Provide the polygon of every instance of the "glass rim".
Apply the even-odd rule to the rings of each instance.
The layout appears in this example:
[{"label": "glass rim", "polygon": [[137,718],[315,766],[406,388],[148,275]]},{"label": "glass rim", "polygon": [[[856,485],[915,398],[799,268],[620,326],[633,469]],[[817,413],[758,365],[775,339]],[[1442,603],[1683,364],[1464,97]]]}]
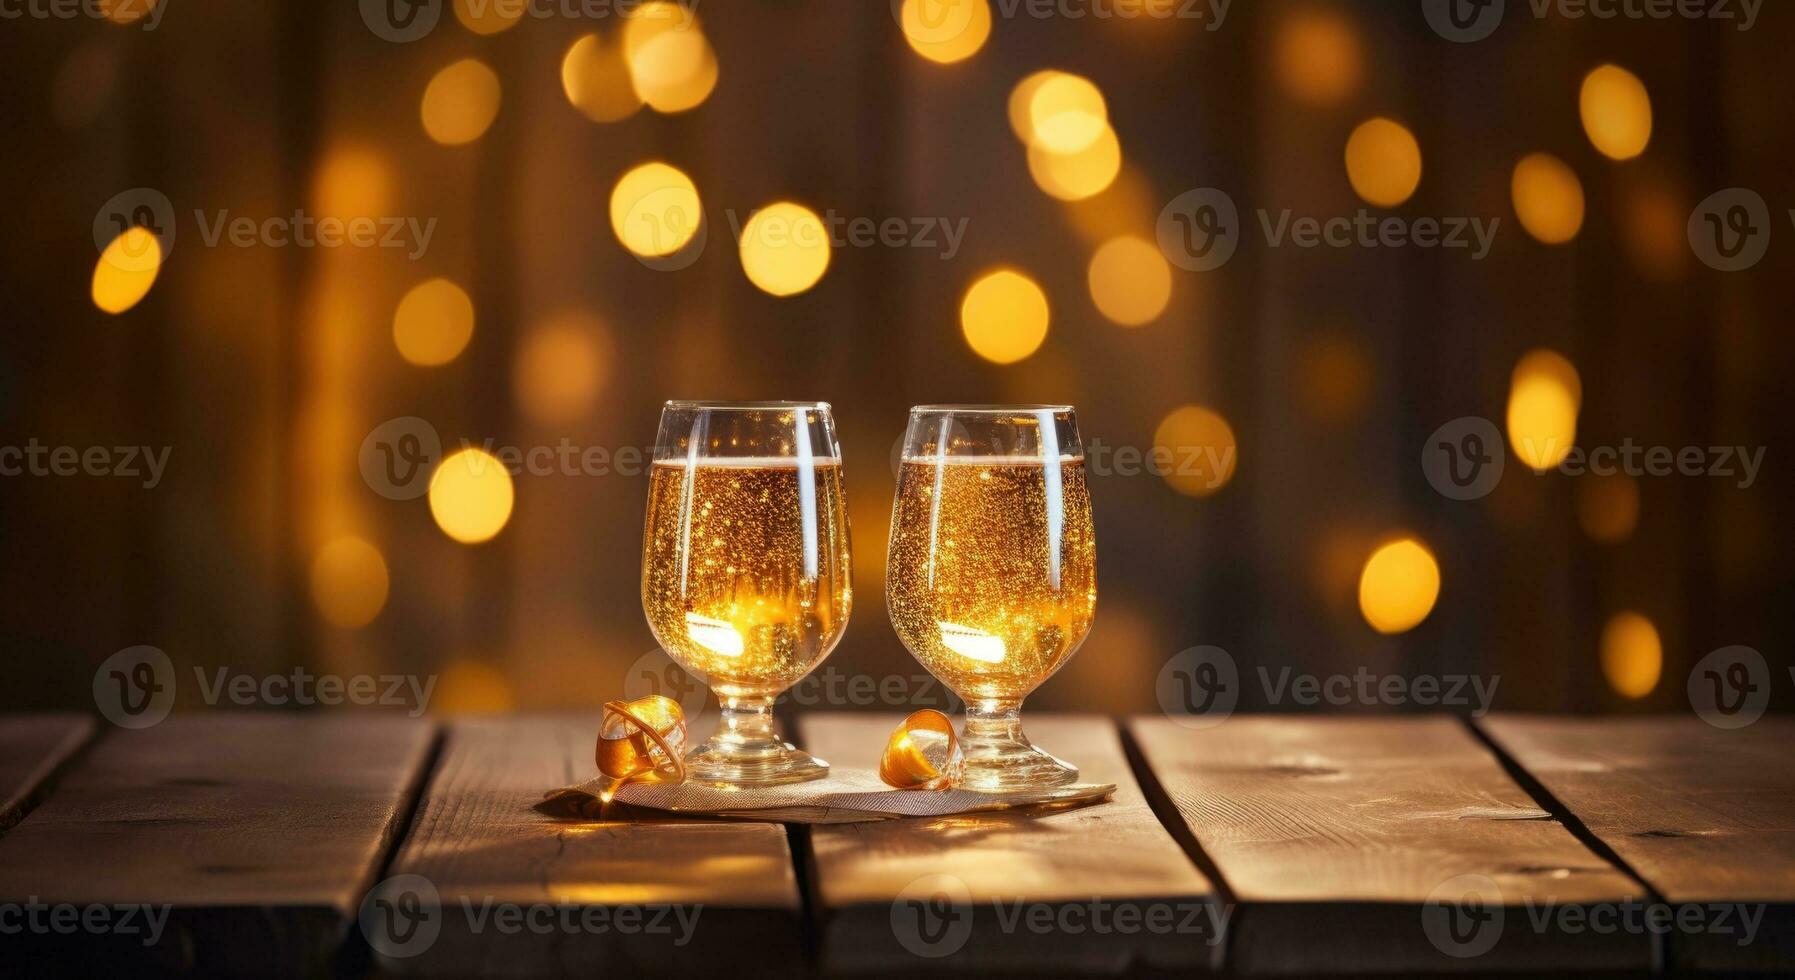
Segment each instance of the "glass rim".
[{"label": "glass rim", "polygon": [[929,404],[912,406],[910,414],[956,414],[979,415],[1030,414],[1044,411],[1056,413],[1075,413],[1075,407],[1068,404]]},{"label": "glass rim", "polygon": [[751,401],[701,400],[668,400],[663,403],[663,410],[686,411],[754,411],[807,409],[828,412],[832,412],[832,406],[827,401],[796,401],[774,400]]}]

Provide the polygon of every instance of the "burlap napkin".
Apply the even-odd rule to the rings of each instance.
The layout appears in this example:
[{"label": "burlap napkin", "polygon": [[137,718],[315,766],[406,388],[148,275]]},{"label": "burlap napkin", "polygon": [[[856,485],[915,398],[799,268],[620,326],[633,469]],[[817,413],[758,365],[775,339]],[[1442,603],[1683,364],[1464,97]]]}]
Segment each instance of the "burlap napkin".
[{"label": "burlap napkin", "polygon": [[[693,783],[674,784],[644,781],[627,783],[615,794],[615,803],[694,816],[816,824],[861,822],[916,817],[931,817],[1022,808],[1061,809],[1103,801],[1115,791],[1115,784],[1075,784],[1024,793],[989,793],[960,788],[941,790],[897,790],[886,786],[874,770],[836,767],[826,778],[805,783],[744,789],[729,789]],[[612,781],[602,775],[584,783],[549,792],[536,809],[555,816],[586,819],[609,817],[599,795]]]}]

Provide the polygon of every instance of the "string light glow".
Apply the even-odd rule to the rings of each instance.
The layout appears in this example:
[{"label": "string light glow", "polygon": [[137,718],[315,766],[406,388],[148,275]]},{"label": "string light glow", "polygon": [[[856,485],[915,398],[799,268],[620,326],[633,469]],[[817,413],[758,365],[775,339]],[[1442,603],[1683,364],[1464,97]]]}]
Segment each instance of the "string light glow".
[{"label": "string light glow", "polygon": [[577,311],[558,315],[535,328],[523,341],[514,365],[514,382],[519,406],[527,417],[544,425],[574,422],[588,414],[607,373],[612,359],[609,332],[596,317]]},{"label": "string light glow", "polygon": [[1388,635],[1405,632],[1420,624],[1430,613],[1437,601],[1441,585],[1440,571],[1436,559],[1426,546],[1413,537],[1402,537],[1378,548],[1365,563],[1359,582],[1359,605],[1365,620],[1377,632]]},{"label": "string light glow", "polygon": [[1232,479],[1238,460],[1238,445],[1232,428],[1222,415],[1206,406],[1191,404],[1177,407],[1158,424],[1154,436],[1155,462],[1161,469],[1163,479],[1178,492],[1193,497],[1207,497],[1221,490]]},{"label": "string light glow", "polygon": [[640,99],[656,111],[669,114],[687,111],[703,103],[714,89],[719,77],[719,66],[713,50],[698,21],[697,12],[671,0],[653,0],[629,12],[623,28],[623,51],[633,87]]},{"label": "string light glow", "polygon": [[599,34],[593,32],[578,39],[568,49],[563,59],[561,73],[563,89],[570,103],[593,121],[608,123],[628,118],[640,109],[642,103],[633,86],[629,69],[620,44],[607,45]]},{"label": "string light glow", "polygon": [[1623,611],[1612,616],[1605,625],[1602,633],[1600,655],[1602,669],[1611,689],[1623,697],[1634,700],[1646,697],[1657,687],[1662,673],[1663,656],[1661,639],[1655,625],[1646,617],[1634,611]]},{"label": "string light glow", "polygon": [[904,0],[899,13],[899,19],[906,41],[916,53],[934,62],[947,64],[961,61],[974,55],[983,47],[992,30],[992,16],[988,0],[953,0],[945,3],[940,0]]},{"label": "string light glow", "polygon": [[1140,326],[1151,322],[1161,315],[1169,303],[1172,286],[1171,267],[1155,244],[1134,236],[1122,236],[1109,240],[1097,250],[1088,267],[1088,283],[1094,303],[1105,317],[1122,326]]},{"label": "string light glow", "polygon": [[454,0],[453,9],[458,20],[470,31],[479,35],[490,35],[502,32],[516,26],[526,9],[526,4],[506,2],[502,0]]},{"label": "string light glow", "polygon": [[978,356],[997,364],[1012,364],[1027,358],[1039,349],[1048,334],[1050,314],[1046,295],[1035,281],[1022,273],[1011,269],[998,269],[981,277],[967,291],[961,305],[962,331],[969,345]]},{"label": "string light glow", "polygon": [[1653,129],[1653,112],[1649,95],[1642,81],[1630,71],[1612,64],[1606,64],[1596,68],[1585,77],[1580,92],[1579,104],[1582,123],[1590,141],[1605,156],[1618,161],[1633,159],[1643,153],[1649,144]]},{"label": "string light glow", "polygon": [[1514,170],[1511,185],[1514,210],[1523,228],[1538,241],[1550,245],[1564,244],[1574,239],[1582,227],[1585,211],[1585,200],[1580,182],[1569,166],[1550,154],[1534,153],[1522,159]]},{"label": "string light glow", "polygon": [[466,347],[474,331],[475,313],[471,299],[461,287],[448,279],[433,278],[414,287],[402,298],[395,311],[392,330],[395,344],[404,360],[419,366],[439,366],[453,361]]},{"label": "string light glow", "polygon": [[1029,101],[1030,128],[1033,136],[1031,144],[1053,154],[1076,154],[1086,149],[1109,129],[1106,102],[1096,85],[1084,77],[1060,72],[1041,80],[1033,89]]},{"label": "string light glow", "polygon": [[1418,187],[1422,174],[1422,160],[1418,142],[1407,128],[1389,118],[1377,117],[1360,124],[1349,137],[1345,152],[1345,164],[1349,180],[1356,193],[1369,204],[1385,208],[1396,207],[1409,199]]},{"label": "string light glow", "polygon": [[156,281],[163,258],[161,243],[155,235],[142,227],[132,227],[114,238],[103,251],[95,266],[91,282],[90,295],[96,307],[109,314],[120,314],[137,305],[148,293]]},{"label": "string light glow", "polygon": [[498,459],[480,449],[470,447],[461,450],[443,459],[432,474],[428,491],[428,500],[432,515],[440,529],[452,539],[463,544],[478,544],[492,539],[505,527],[513,511],[514,491],[512,478]]},{"label": "string light glow", "polygon": [[383,609],[389,595],[389,573],[384,557],[374,545],[359,537],[347,536],[335,539],[317,552],[311,567],[311,589],[314,602],[321,616],[332,625],[345,629],[358,629],[370,623]]},{"label": "string light glow", "polygon": [[496,117],[500,106],[501,88],[498,76],[486,65],[476,58],[466,58],[443,68],[431,80],[424,93],[420,110],[422,125],[430,138],[443,145],[462,145],[476,140],[486,132]]},{"label": "string light glow", "polygon": [[1620,544],[1631,537],[1637,525],[1640,512],[1640,493],[1638,480],[1624,471],[1604,474],[1587,474],[1578,479],[1576,501],[1579,525],[1591,540],[1604,544]]},{"label": "string light glow", "polygon": [[702,223],[702,208],[696,187],[685,173],[665,163],[651,162],[632,168],[615,184],[610,201],[610,218],[613,230],[621,244],[634,254],[645,257],[665,257],[679,251],[693,238]]},{"label": "string light glow", "polygon": [[743,228],[740,246],[740,258],[745,274],[754,285],[773,296],[792,296],[808,290],[821,279],[829,266],[832,248],[828,231],[817,214],[804,206],[790,202],[777,202],[758,210]]},{"label": "string light glow", "polygon": [[1362,75],[1362,55],[1359,39],[1350,22],[1337,11],[1317,7],[1296,12],[1282,25],[1277,42],[1276,63],[1278,77],[1285,90],[1296,100],[1316,106],[1327,106],[1341,103],[1359,89]]},{"label": "string light glow", "polygon": [[1028,147],[1028,163],[1031,175],[1041,190],[1053,197],[1065,201],[1081,201],[1101,193],[1114,182],[1122,168],[1122,156],[1119,142],[1113,130],[1105,126],[1096,139],[1080,151],[1066,154],[1052,152],[1039,143]]},{"label": "string light glow", "polygon": [[1582,393],[1580,377],[1572,364],[1557,352],[1541,349],[1529,353],[1519,361],[1513,373],[1507,412],[1507,433],[1510,446],[1518,457],[1535,472],[1543,473],[1559,465],[1575,445]]}]

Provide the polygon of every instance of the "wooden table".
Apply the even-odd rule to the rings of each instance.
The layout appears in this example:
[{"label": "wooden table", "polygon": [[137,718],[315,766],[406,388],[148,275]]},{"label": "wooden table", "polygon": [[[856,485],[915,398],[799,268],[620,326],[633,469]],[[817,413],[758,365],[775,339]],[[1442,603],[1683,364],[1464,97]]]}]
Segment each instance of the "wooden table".
[{"label": "wooden table", "polygon": [[[1795,970],[1795,720],[1772,716],[1733,732],[1689,718],[1242,716],[1195,730],[1168,718],[1036,717],[1034,738],[1119,789],[1109,804],[1034,816],[1004,814],[814,827],[681,820],[559,821],[532,810],[543,790],[590,776],[593,717],[518,717],[438,723],[360,713],[308,715],[212,712],[129,732],[76,716],[0,717],[0,955],[9,975],[189,974],[351,976],[1025,975],[1618,974]],[[871,765],[895,717],[814,713],[802,717],[800,739],[839,766]]]}]

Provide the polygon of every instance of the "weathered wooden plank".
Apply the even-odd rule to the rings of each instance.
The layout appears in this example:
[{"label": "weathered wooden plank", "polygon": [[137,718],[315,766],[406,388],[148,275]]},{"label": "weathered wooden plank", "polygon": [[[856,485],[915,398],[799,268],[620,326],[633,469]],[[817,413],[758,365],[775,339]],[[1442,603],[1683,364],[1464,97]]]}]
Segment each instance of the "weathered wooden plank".
[{"label": "weathered wooden plank", "polygon": [[171,718],[150,729],[110,732],[61,780],[54,793],[0,841],[0,904],[26,910],[21,931],[7,937],[8,968],[31,974],[107,975],[115,971],[317,975],[327,973],[418,786],[433,738],[432,725],[408,719],[235,713]]},{"label": "weathered wooden plank", "polygon": [[93,735],[94,724],[91,718],[82,715],[59,714],[55,715],[24,715],[0,717],[0,834],[15,825],[28,807],[40,797],[42,785]]},{"label": "weathered wooden plank", "polygon": [[1673,922],[1667,943],[1673,962],[1682,968],[1717,971],[1795,970],[1795,758],[1788,747],[1795,742],[1795,718],[1768,716],[1741,730],[1721,730],[1695,717],[1583,718],[1500,716],[1479,723],[1492,739],[1669,904]]},{"label": "weathered wooden plank", "polygon": [[1236,716],[1212,728],[1194,731],[1164,717],[1134,719],[1129,726],[1156,780],[1216,867],[1231,898],[1241,904],[1229,940],[1231,968],[1243,973],[1434,972],[1584,968],[1620,970],[1649,968],[1654,950],[1649,936],[1585,930],[1576,918],[1592,906],[1643,899],[1645,889],[1580,843],[1507,776],[1496,757],[1456,720],[1445,717],[1380,718]]},{"label": "weathered wooden plank", "polygon": [[[374,896],[402,909],[414,902],[426,915],[392,919],[383,907],[363,922],[381,969],[407,975],[705,976],[724,969],[735,975],[787,974],[803,966],[801,901],[785,830],[777,824],[652,820],[577,822],[555,820],[531,809],[547,790],[594,776],[593,751],[597,714],[583,717],[470,720],[450,728],[439,764],[387,879],[396,884]],[[407,934],[413,918],[425,924],[421,931]]]},{"label": "weathered wooden plank", "polygon": [[[1026,720],[1031,739],[1078,765],[1085,780],[1119,786],[1110,803],[1046,815],[998,813],[810,828],[823,969],[843,972],[912,973],[922,970],[1108,974],[1144,969],[1202,971],[1219,967],[1226,918],[1209,882],[1158,822],[1133,778],[1113,722],[1097,717],[1037,716]],[[873,767],[899,716],[812,714],[801,719],[805,747],[839,766]]]}]

